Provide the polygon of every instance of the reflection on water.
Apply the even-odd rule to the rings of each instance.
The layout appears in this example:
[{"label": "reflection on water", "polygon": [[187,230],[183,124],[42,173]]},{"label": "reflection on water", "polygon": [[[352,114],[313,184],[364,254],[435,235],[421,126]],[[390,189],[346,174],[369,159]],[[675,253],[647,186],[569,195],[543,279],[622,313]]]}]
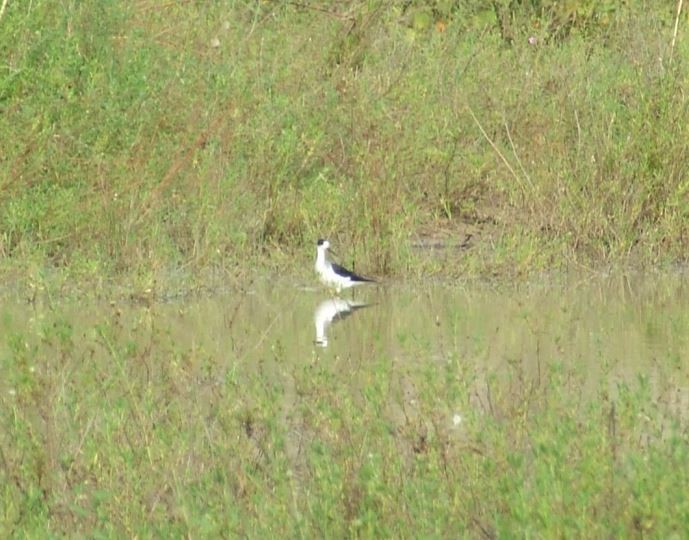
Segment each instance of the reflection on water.
[{"label": "reflection on water", "polygon": [[[426,500],[435,508],[447,507],[447,516],[426,521],[448,524],[474,507],[477,516],[496,515],[547,487],[542,500],[556,499],[552,510],[539,502],[538,519],[576,503],[587,509],[626,490],[643,492],[638,507],[648,507],[643,491],[653,494],[667,483],[656,463],[672,455],[671,472],[685,470],[685,423],[689,403],[689,294],[682,275],[652,279],[590,279],[562,284],[534,283],[498,288],[483,284],[433,283],[422,286],[398,285],[363,292],[363,300],[323,299],[319,293],[269,283],[246,290],[164,302],[71,302],[46,295],[33,302],[0,302],[0,473],[13,480],[3,484],[32,514],[37,498],[67,503],[44,516],[63,514],[76,525],[83,515],[127,516],[122,531],[130,532],[129,514],[166,522],[197,513],[205,518],[210,507],[237,517],[214,536],[226,536],[248,518],[267,521],[272,535],[283,505],[287,515],[314,515],[321,534],[335,513],[349,514],[351,501],[373,501],[351,513],[352,518],[386,507],[408,509],[421,499],[414,515],[425,515]],[[646,483],[633,472],[625,485],[604,481],[579,502],[579,477],[585,487],[598,478],[622,478],[633,463],[642,474],[648,465],[661,483]],[[654,503],[680,508],[687,481],[678,476],[673,498]],[[278,530],[278,536],[291,536],[312,517],[300,518],[297,527]],[[340,528],[337,537],[384,530]],[[560,497],[574,478],[577,500]],[[644,450],[666,438],[670,442],[651,455]],[[514,536],[480,526],[487,537]],[[575,533],[601,518],[595,511]],[[609,512],[628,506],[621,497]]]},{"label": "reflection on water", "polygon": [[[355,364],[372,357],[384,357],[399,365],[444,365],[452,359],[483,373],[499,373],[517,362],[526,373],[536,376],[545,362],[581,366],[594,381],[604,377],[626,377],[643,370],[648,376],[671,376],[680,384],[685,370],[671,372],[670,366],[682,366],[689,357],[689,294],[683,276],[668,276],[651,280],[622,278],[593,280],[589,278],[564,285],[532,283],[511,287],[441,283],[419,286],[390,286],[369,291],[359,300],[337,298],[322,300],[322,293],[266,283],[253,289],[144,305],[123,302],[81,303],[48,301],[32,304],[3,302],[0,335],[16,333],[26,337],[28,347],[39,347],[40,337],[56,317],[69,323],[74,330],[75,342],[93,350],[92,355],[108,357],[107,347],[87,345],[99,328],[116,324],[131,347],[155,351],[164,337],[179,351],[201,352],[209,361],[211,375],[221,380],[227,372],[260,370],[267,377],[328,357],[340,362]],[[0,339],[0,355],[8,350],[8,339]],[[0,377],[0,391],[6,383],[6,377]],[[332,324],[346,317],[344,324]]]},{"label": "reflection on water", "polygon": [[327,331],[331,323],[345,319],[357,310],[370,306],[370,304],[353,300],[349,300],[336,297],[324,300],[317,305],[314,314],[314,320],[316,332],[315,344],[324,348],[328,346],[328,340]]}]

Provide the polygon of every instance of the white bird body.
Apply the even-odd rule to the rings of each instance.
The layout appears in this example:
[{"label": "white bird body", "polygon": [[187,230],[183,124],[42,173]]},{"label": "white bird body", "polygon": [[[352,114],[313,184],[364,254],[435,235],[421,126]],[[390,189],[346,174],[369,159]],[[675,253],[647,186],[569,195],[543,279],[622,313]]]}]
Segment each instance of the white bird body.
[{"label": "white bird body", "polygon": [[347,288],[366,283],[375,283],[375,280],[358,275],[351,271],[339,265],[328,260],[327,253],[330,246],[329,240],[319,239],[317,245],[317,255],[315,265],[315,269],[322,283],[328,287],[334,289],[339,294],[343,288]]}]

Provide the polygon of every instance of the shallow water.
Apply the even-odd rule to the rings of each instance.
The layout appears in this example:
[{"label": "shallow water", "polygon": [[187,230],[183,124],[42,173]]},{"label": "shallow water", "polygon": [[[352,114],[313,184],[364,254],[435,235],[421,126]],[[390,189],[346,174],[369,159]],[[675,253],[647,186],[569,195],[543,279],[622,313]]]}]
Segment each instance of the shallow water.
[{"label": "shallow water", "polygon": [[[145,296],[132,300],[77,302],[39,294],[34,301],[5,301],[0,308],[0,477],[7,491],[3,537],[25,525],[43,531],[49,525],[71,536],[93,530],[120,531],[127,536],[151,536],[149,525],[177,533],[162,536],[205,536],[192,520],[212,514],[223,536],[267,536],[282,522],[281,536],[300,536],[305,523],[320,534],[342,515],[341,533],[381,508],[415,508],[437,533],[437,517],[473,536],[501,537],[556,515],[573,522],[578,533],[599,524],[600,537],[612,521],[628,532],[657,526],[659,533],[679,530],[689,514],[673,511],[686,502],[686,428],[689,399],[689,295],[682,275],[533,282],[510,287],[471,283],[436,283],[362,288],[336,299],[319,290],[266,282],[248,289],[161,301]],[[557,521],[548,535],[563,535]]]},{"label": "shallow water", "polygon": [[[596,385],[602,377],[614,382],[644,375],[652,381],[672,381],[681,399],[687,402],[689,341],[689,291],[682,276],[584,278],[586,279],[495,287],[484,284],[433,283],[424,285],[393,285],[363,287],[335,298],[323,291],[264,283],[247,290],[166,301],[62,302],[46,298],[33,303],[5,302],[1,309],[4,335],[22,335],[27,347],[40,348],[48,327],[61,321],[71,326],[74,345],[99,342],[92,355],[110,355],[98,328],[117,328],[117,338],[144,352],[163,344],[191,356],[203,357],[212,368],[207,375],[221,381],[228,371],[280,376],[292,368],[314,363],[335,363],[343,380],[350,380],[354,371],[365,370],[367,359],[385,357],[400,367],[458,362],[479,372],[497,374],[518,364],[523,373],[536,379],[546,363],[580,367]],[[7,358],[9,340],[0,341],[0,352]],[[157,366],[151,365],[146,376],[153,376]],[[11,377],[2,377],[6,392]]]}]

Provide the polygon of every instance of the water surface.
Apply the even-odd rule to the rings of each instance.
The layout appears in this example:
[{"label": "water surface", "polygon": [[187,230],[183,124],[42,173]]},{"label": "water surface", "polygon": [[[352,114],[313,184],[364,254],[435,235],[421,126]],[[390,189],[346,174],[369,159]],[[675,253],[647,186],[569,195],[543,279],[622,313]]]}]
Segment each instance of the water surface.
[{"label": "water surface", "polygon": [[689,299],[683,276],[641,276],[546,280],[512,286],[466,283],[391,284],[360,289],[335,299],[321,290],[267,282],[240,290],[162,300],[152,295],[79,302],[44,294],[31,300],[5,301],[0,309],[0,479],[6,490],[0,534],[8,537],[23,528],[102,536],[199,536],[267,536],[302,537],[337,529],[335,536],[356,536],[363,526],[383,537],[387,522],[403,530],[422,521],[430,535],[462,530],[468,536],[509,537],[527,529],[537,536],[562,536],[565,522],[575,537],[585,531],[649,531],[665,537],[685,526],[689,513],[686,501]]},{"label": "water surface", "polygon": [[[107,361],[112,352],[99,334],[101,328],[117,328],[112,338],[144,352],[164,343],[174,349],[206,358],[212,372],[207,375],[222,381],[228,371],[239,373],[259,370],[267,377],[279,377],[291,368],[314,363],[327,363],[337,368],[343,383],[353,379],[353,372],[366,369],[366,362],[375,357],[385,357],[399,367],[459,362],[483,373],[498,373],[517,363],[529,377],[538,377],[545,362],[582,367],[593,382],[603,378],[613,381],[645,375],[654,381],[671,378],[678,389],[686,389],[689,330],[689,297],[683,276],[645,276],[571,279],[567,282],[528,283],[517,286],[441,283],[363,287],[335,297],[322,290],[263,283],[242,291],[225,291],[200,297],[182,297],[170,300],[75,302],[44,298],[32,303],[18,301],[2,305],[4,333],[22,335],[28,346],[41,348],[41,336],[57,319],[72,327],[75,347],[99,345],[92,350],[95,361]],[[151,376],[160,366],[150,365],[147,376]],[[5,339],[0,345],[6,353],[8,343]],[[5,391],[11,390],[5,376]]]}]

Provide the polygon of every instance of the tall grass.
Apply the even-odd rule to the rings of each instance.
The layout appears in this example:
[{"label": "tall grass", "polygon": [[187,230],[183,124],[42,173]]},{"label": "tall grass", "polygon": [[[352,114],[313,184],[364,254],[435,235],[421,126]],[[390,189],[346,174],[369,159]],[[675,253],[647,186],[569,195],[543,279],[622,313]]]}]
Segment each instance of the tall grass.
[{"label": "tall grass", "polygon": [[0,248],[6,269],[58,267],[83,276],[157,274],[171,268],[235,270],[248,259],[265,267],[308,252],[315,237],[328,236],[347,244],[363,266],[381,274],[436,271],[433,261],[410,247],[419,236],[441,237],[450,244],[460,244],[468,232],[474,234],[471,250],[461,252],[450,271],[529,271],[546,266],[634,259],[642,263],[683,259],[687,244],[687,105],[682,89],[686,84],[687,41],[680,30],[671,58],[673,10],[669,4],[621,7],[604,31],[576,33],[550,40],[546,25],[518,26],[507,42],[491,14],[458,11],[443,27],[416,28],[404,13],[385,4],[352,2],[341,12],[270,3],[60,3],[42,1],[9,3],[1,22],[0,129],[4,143],[0,168]]}]

